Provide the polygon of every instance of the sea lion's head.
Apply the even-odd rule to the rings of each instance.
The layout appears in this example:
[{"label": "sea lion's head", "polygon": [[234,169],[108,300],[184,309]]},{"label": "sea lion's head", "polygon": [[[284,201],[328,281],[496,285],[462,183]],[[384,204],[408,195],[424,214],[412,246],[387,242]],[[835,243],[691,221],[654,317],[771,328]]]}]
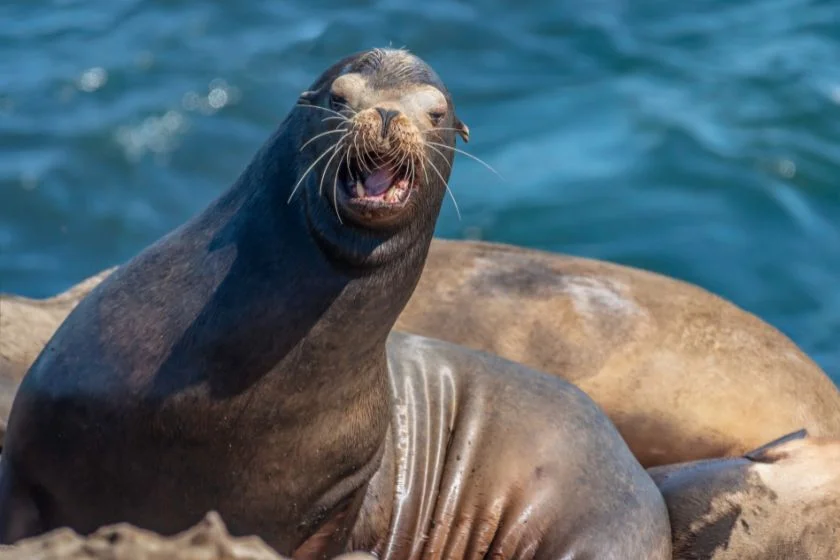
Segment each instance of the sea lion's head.
[{"label": "sea lion's head", "polygon": [[[347,227],[378,231],[399,229],[411,221],[435,221],[447,186],[452,166],[456,134],[468,141],[469,129],[456,117],[450,94],[437,74],[421,59],[403,50],[389,49],[373,49],[344,59],[331,67],[300,97],[296,111],[308,124],[302,128],[309,133],[300,138],[301,161],[298,166],[297,189],[304,189],[308,204],[324,206],[317,213],[320,219],[332,219]],[[329,209],[330,218],[322,211]]]}]

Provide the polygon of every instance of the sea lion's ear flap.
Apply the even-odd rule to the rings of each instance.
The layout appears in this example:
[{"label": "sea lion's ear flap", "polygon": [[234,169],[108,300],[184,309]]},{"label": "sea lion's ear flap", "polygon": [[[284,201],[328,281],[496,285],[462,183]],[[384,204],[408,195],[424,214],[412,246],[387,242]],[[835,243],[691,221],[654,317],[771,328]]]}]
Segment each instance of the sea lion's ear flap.
[{"label": "sea lion's ear flap", "polygon": [[470,132],[469,127],[464,123],[455,115],[454,122],[454,127],[459,135],[465,143],[469,143]]},{"label": "sea lion's ear flap", "polygon": [[791,441],[808,438],[808,434],[806,429],[802,429],[795,432],[790,433],[746,453],[744,457],[754,462],[765,463],[773,463],[787,456],[787,453],[777,448]]},{"label": "sea lion's ear flap", "polygon": [[301,93],[297,102],[302,105],[311,105],[314,99],[317,97],[318,93],[317,91],[309,90]]}]

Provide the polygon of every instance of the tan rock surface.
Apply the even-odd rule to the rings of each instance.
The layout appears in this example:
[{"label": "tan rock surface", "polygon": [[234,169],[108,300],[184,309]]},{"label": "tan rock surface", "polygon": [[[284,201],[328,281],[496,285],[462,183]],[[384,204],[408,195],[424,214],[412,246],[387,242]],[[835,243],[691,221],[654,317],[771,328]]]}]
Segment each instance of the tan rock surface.
[{"label": "tan rock surface", "polygon": [[[258,537],[231,537],[219,515],[211,511],[200,523],[184,532],[172,537],[165,537],[125,524],[120,524],[104,527],[86,538],[68,529],[60,529],[41,536],[21,541],[14,546],[0,547],[0,560],[288,560],[275,552]],[[363,553],[351,553],[339,556],[334,560],[374,560],[373,556]]]}]

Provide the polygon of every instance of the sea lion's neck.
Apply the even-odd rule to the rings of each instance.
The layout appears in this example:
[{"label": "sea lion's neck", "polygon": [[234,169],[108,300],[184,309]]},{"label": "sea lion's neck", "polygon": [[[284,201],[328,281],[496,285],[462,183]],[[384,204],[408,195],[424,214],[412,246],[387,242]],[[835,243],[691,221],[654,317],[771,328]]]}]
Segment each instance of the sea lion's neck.
[{"label": "sea lion's neck", "polygon": [[[332,375],[338,366],[346,377],[355,367],[370,368],[373,361],[383,370],[385,362],[385,340],[411,296],[420,278],[433,235],[434,218],[423,215],[400,231],[374,232],[353,227],[336,220],[325,198],[313,194],[311,185],[301,184],[296,195],[290,196],[298,178],[291,163],[276,160],[276,154],[296,153],[294,139],[280,133],[258,153],[228,197],[222,197],[217,204],[240,206],[227,226],[237,244],[237,255],[255,278],[263,277],[263,289],[244,296],[276,304],[275,332],[293,332],[292,339],[300,338],[313,353],[307,357],[307,363],[313,364],[310,374],[320,371]],[[289,327],[293,322],[313,327],[299,331]]]}]

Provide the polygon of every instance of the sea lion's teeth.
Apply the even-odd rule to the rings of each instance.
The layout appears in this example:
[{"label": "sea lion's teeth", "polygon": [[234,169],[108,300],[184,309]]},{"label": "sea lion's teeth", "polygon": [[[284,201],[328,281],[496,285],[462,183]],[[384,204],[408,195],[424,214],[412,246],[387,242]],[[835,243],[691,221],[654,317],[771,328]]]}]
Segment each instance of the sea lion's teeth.
[{"label": "sea lion's teeth", "polygon": [[356,195],[360,198],[364,198],[365,194],[365,191],[363,183],[359,181],[357,181],[355,186],[356,190]]}]

